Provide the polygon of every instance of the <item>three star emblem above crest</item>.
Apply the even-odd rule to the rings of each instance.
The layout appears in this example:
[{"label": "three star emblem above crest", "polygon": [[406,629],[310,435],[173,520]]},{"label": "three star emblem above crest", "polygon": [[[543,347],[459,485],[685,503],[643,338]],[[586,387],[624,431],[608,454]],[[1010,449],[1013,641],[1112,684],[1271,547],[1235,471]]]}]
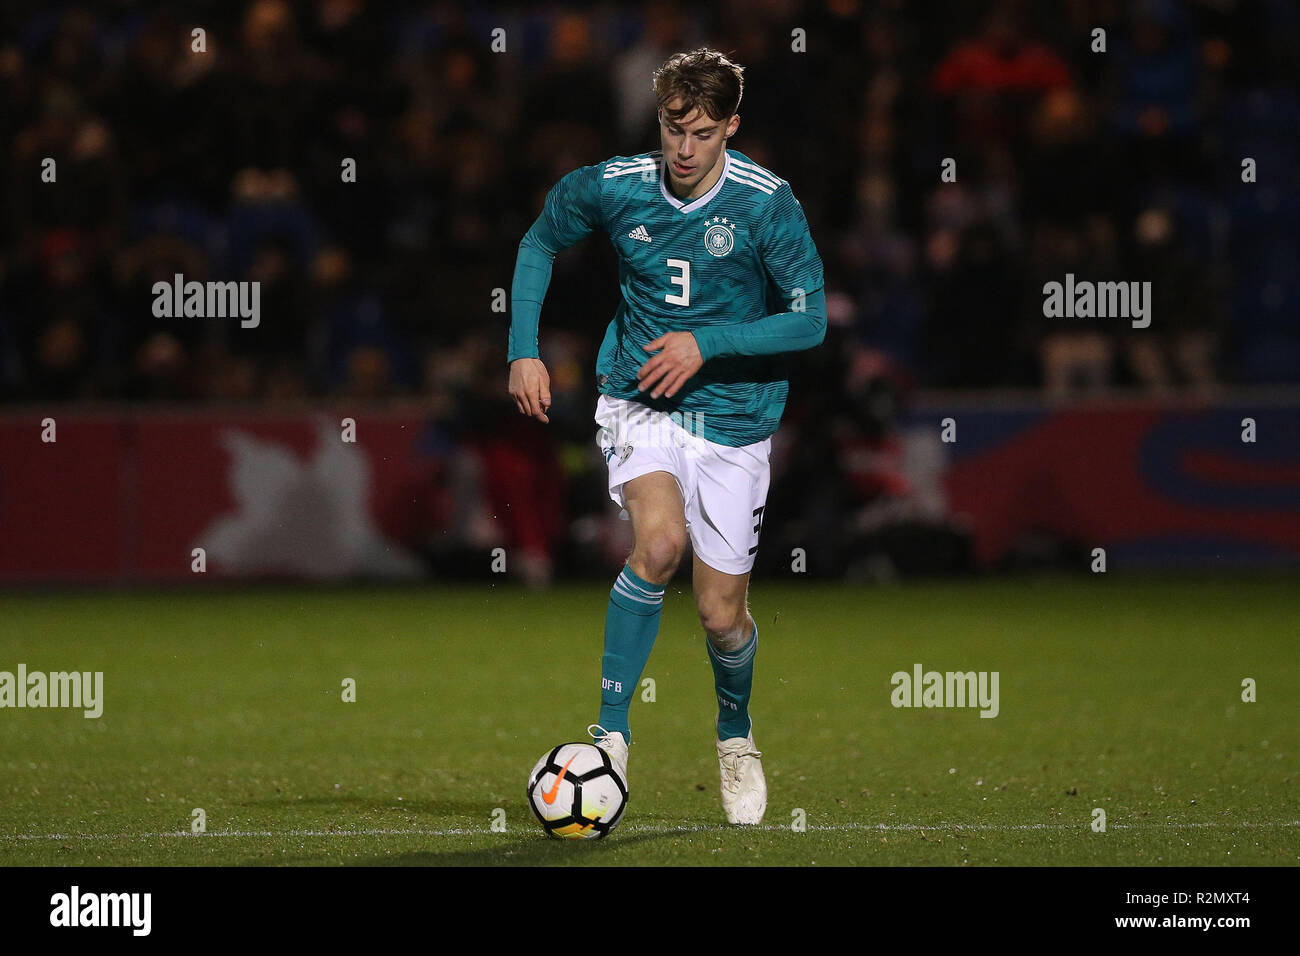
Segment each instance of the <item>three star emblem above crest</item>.
[{"label": "three star emblem above crest", "polygon": [[704,243],[706,250],[715,257],[723,257],[730,253],[734,246],[734,224],[728,218],[714,215],[705,232]]}]

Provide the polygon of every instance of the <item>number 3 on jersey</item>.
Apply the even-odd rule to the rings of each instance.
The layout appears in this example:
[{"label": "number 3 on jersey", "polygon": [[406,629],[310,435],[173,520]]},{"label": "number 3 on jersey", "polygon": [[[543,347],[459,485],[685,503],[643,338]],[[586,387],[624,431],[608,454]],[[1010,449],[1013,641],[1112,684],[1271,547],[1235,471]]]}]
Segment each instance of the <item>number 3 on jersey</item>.
[{"label": "number 3 on jersey", "polygon": [[685,307],[690,306],[690,264],[688,260],[674,259],[666,259],[668,269],[677,270],[678,274],[669,276],[670,283],[681,287],[682,291],[680,295],[669,293],[665,295],[665,302]]}]

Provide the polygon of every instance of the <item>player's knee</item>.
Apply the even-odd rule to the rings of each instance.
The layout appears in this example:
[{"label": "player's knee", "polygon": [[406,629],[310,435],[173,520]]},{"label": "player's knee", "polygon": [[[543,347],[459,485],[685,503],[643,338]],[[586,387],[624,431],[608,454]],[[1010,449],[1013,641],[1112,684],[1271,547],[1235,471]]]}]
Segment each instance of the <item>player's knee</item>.
[{"label": "player's knee", "polygon": [[734,602],[706,596],[700,598],[697,603],[700,620],[708,638],[716,650],[725,653],[730,653],[742,647],[748,638],[748,628],[749,616],[743,602]]},{"label": "player's knee", "polygon": [[686,541],[684,532],[670,529],[662,529],[647,534],[638,539],[633,555],[632,569],[651,583],[665,583],[674,576],[684,554]]}]

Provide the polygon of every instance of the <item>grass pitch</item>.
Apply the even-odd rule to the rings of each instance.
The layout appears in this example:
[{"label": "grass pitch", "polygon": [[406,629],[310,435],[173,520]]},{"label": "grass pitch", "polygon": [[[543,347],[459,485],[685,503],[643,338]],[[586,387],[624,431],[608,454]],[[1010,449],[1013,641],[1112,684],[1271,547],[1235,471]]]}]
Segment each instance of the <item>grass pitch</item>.
[{"label": "grass pitch", "polygon": [[[573,843],[546,839],[531,817],[522,795],[528,770],[549,746],[578,738],[595,717],[606,588],[592,586],[533,593],[509,587],[0,595],[0,671],[104,671],[104,713],[98,720],[62,709],[0,709],[0,865],[526,864],[1213,865],[1300,863],[1300,814],[1294,797],[1300,736],[1300,591],[1294,579],[1127,579],[1109,575],[1075,579],[1002,579],[872,588],[755,582],[750,600],[761,629],[753,711],[771,794],[763,828],[727,828],[719,803],[711,673],[687,584],[672,585],[646,676],[655,679],[655,702],[633,701],[630,807],[608,840]],[[974,709],[893,708],[890,677],[919,663],[928,671],[999,671],[999,715],[986,720]],[[1242,680],[1256,680],[1258,701],[1242,702]],[[356,680],[356,703],[341,700],[345,677]],[[205,813],[206,833],[190,832],[195,808]],[[1095,807],[1106,811],[1106,832],[1092,830]],[[491,829],[495,809],[504,810],[505,832]],[[791,830],[801,810],[807,831]]]}]

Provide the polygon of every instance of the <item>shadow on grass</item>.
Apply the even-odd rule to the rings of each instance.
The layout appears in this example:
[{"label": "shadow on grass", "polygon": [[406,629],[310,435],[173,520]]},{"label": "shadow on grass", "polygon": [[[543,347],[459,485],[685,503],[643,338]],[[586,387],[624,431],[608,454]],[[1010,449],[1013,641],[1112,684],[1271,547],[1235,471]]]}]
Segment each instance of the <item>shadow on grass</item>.
[{"label": "shadow on grass", "polygon": [[[473,801],[438,799],[407,799],[400,801],[378,799],[372,796],[328,794],[301,798],[293,797],[241,801],[234,805],[247,808],[285,810],[296,808],[310,809],[318,811],[336,809],[341,823],[345,819],[361,826],[371,823],[380,815],[401,814],[410,825],[431,828],[453,825],[441,822],[448,817],[468,817],[486,822],[491,808],[481,800]],[[518,810],[526,811],[526,806],[520,797]]]},{"label": "shadow on grass", "polygon": [[[372,853],[343,860],[327,854],[303,854],[293,857],[247,858],[234,865],[251,866],[339,865],[352,866],[473,866],[477,867],[504,866],[614,865],[633,862],[624,851],[655,841],[682,835],[673,831],[616,833],[605,839],[580,841],[549,838],[538,830],[526,836],[511,836],[489,833],[478,835],[473,839],[490,841],[490,845],[469,849],[407,851],[376,855]],[[644,866],[644,857],[638,855],[634,861]],[[445,837],[430,837],[430,841],[443,841]],[[719,826],[720,831],[730,829]]]}]

